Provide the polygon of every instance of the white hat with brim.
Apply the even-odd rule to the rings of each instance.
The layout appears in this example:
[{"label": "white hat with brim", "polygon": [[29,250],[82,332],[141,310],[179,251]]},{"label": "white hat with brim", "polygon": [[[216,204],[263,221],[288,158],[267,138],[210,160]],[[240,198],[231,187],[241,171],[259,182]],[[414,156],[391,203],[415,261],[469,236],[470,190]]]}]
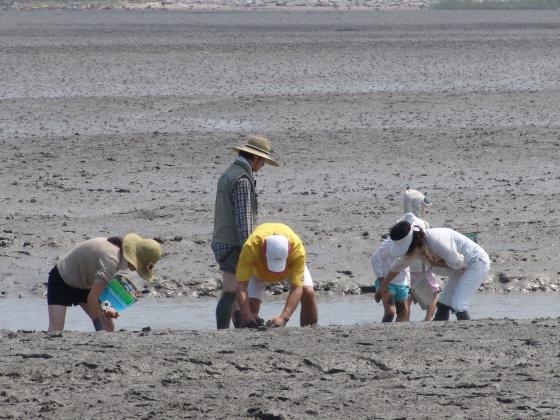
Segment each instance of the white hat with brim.
[{"label": "white hat with brim", "polygon": [[414,229],[411,225],[410,230],[406,236],[401,239],[397,240],[391,240],[389,248],[389,252],[390,256],[395,257],[400,257],[406,254],[412,242]]},{"label": "white hat with brim", "polygon": [[272,272],[280,273],[285,271],[289,252],[289,243],[287,237],[280,235],[271,235],[264,240],[263,249],[266,260],[268,270]]},{"label": "white hat with brim", "polygon": [[146,239],[135,233],[128,233],[123,237],[122,252],[124,259],[134,267],[141,278],[149,282],[152,282],[154,278],[153,270],[156,263],[161,257],[161,247],[159,243],[152,239]]},{"label": "white hat with brim", "polygon": [[236,146],[232,148],[233,150],[246,152],[247,153],[264,158],[267,164],[278,167],[279,163],[270,157],[272,150],[271,143],[268,139],[264,137],[254,136],[250,136],[247,140],[246,144],[242,146]]}]

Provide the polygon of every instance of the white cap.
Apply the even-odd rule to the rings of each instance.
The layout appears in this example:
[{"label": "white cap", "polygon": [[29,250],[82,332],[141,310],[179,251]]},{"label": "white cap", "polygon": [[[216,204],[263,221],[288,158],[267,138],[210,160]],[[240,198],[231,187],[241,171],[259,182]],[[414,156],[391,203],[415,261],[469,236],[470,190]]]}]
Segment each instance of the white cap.
[{"label": "white cap", "polygon": [[281,272],[285,271],[289,249],[289,243],[287,237],[280,235],[271,235],[265,239],[263,251],[265,255],[268,270],[272,272]]}]

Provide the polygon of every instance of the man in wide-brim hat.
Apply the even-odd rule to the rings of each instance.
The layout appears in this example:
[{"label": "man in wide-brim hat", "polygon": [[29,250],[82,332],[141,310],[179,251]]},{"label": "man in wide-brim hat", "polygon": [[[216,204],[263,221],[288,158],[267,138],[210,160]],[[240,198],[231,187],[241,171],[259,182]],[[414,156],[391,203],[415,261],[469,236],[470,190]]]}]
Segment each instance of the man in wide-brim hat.
[{"label": "man in wide-brim hat", "polygon": [[236,296],[236,279],[235,272],[242,246],[255,227],[257,214],[257,198],[254,174],[266,164],[274,166],[279,166],[278,162],[271,157],[272,150],[271,143],[267,138],[258,136],[249,136],[244,145],[232,148],[239,154],[218,180],[215,206],[214,227],[211,246],[218,264],[222,273],[222,294],[216,308],[217,329],[229,328],[233,313]]}]

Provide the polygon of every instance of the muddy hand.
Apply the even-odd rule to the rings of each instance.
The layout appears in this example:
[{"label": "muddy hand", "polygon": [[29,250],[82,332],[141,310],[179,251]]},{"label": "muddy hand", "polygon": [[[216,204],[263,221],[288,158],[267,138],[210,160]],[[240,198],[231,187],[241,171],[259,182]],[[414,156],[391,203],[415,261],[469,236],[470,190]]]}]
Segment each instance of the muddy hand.
[{"label": "muddy hand", "polygon": [[103,313],[107,318],[111,318],[115,319],[119,317],[119,314],[115,309],[111,308],[109,309],[103,309]]}]

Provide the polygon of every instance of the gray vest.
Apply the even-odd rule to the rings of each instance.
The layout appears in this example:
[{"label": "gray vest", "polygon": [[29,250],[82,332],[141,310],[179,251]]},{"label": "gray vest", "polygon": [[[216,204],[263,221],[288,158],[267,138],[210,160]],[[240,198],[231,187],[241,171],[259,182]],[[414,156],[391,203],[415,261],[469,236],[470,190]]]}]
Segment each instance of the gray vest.
[{"label": "gray vest", "polygon": [[253,224],[256,219],[257,211],[257,198],[253,174],[251,168],[242,162],[234,161],[226,170],[218,180],[215,207],[214,227],[212,239],[215,241],[235,245],[242,246],[241,240],[238,236],[234,219],[233,203],[232,199],[233,185],[240,177],[245,176],[250,180],[251,207],[253,216]]}]

